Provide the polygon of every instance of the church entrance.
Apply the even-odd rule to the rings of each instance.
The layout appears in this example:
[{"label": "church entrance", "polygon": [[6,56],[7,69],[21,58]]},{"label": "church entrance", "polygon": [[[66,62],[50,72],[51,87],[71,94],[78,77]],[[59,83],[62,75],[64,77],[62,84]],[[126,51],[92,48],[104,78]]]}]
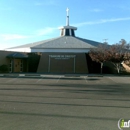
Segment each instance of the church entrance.
[{"label": "church entrance", "polygon": [[23,60],[21,59],[14,59],[14,72],[23,72]]},{"label": "church entrance", "polygon": [[17,53],[12,53],[7,56],[9,63],[9,71],[10,73],[15,72],[19,73],[20,72],[27,72],[28,66],[28,60],[27,62],[28,56],[27,55],[22,53],[19,53],[15,52]]}]

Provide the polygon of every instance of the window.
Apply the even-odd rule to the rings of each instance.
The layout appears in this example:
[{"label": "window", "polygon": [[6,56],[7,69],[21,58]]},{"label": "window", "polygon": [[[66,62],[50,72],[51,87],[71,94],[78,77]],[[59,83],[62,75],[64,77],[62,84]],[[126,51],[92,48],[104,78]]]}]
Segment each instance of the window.
[{"label": "window", "polygon": [[10,60],[9,67],[9,71],[11,74],[12,70],[12,62],[14,61]]},{"label": "window", "polygon": [[21,60],[20,67],[20,72],[23,72],[23,60]]},{"label": "window", "polygon": [[70,36],[69,29],[66,29],[65,36]]},{"label": "window", "polygon": [[71,35],[74,36],[75,36],[74,30],[72,28],[71,30]]}]

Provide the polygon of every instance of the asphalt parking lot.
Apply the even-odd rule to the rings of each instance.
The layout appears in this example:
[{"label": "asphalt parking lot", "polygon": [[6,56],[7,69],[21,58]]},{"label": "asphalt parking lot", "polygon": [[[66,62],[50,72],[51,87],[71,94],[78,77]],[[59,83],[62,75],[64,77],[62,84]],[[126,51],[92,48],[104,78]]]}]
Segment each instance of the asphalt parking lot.
[{"label": "asphalt parking lot", "polygon": [[130,120],[130,77],[116,76],[93,77],[89,77],[86,75],[52,75],[28,76],[21,75],[17,76],[0,76],[0,130],[119,130],[117,125],[119,119]]}]

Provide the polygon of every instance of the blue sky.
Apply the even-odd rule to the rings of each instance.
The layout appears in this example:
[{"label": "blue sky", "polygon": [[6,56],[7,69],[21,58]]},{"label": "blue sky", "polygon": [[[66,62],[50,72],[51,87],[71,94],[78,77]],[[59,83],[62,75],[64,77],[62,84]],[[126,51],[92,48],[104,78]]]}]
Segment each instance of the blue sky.
[{"label": "blue sky", "polygon": [[57,28],[66,24],[66,10],[67,6],[70,10],[69,12],[70,18],[70,26],[75,26],[79,29],[76,32],[76,36],[96,41],[100,42],[104,42],[103,38],[104,39],[109,39],[106,41],[110,44],[118,43],[121,39],[125,39],[128,42],[130,42],[130,0],[73,0],[0,0],[0,49],[7,48],[24,44],[39,41],[56,37],[60,36],[60,32]]}]

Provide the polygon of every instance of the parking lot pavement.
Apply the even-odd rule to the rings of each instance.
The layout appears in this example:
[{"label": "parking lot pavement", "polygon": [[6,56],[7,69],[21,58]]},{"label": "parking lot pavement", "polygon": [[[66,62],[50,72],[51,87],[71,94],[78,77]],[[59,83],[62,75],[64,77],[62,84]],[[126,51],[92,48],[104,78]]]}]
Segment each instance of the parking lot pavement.
[{"label": "parking lot pavement", "polygon": [[86,75],[49,75],[31,76],[27,76],[22,75],[18,76],[8,77],[1,76],[0,79],[0,130],[119,130],[117,125],[120,118],[127,120],[130,120],[130,77],[107,76],[103,77],[89,77]]}]

